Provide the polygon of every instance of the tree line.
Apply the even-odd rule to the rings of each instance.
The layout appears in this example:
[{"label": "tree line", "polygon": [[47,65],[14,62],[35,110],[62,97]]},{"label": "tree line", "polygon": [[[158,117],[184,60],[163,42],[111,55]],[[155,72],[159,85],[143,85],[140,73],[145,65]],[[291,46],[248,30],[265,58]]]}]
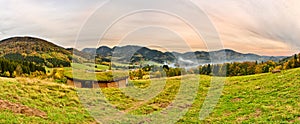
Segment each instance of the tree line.
[{"label": "tree line", "polygon": [[257,61],[255,62],[237,62],[221,64],[209,64],[201,66],[199,66],[199,74],[209,75],[220,76],[234,76],[251,75],[255,74],[266,73],[271,72],[275,70],[285,70],[289,69],[296,68],[300,67],[300,57],[299,59],[300,54],[295,54],[293,57],[285,59],[281,61],[277,62],[272,61],[262,62],[258,63]]},{"label": "tree line", "polygon": [[22,61],[33,62],[38,65],[42,66],[46,66],[51,68],[56,67],[70,67],[71,65],[71,63],[67,61],[62,60],[55,58],[49,58],[45,59],[37,56],[24,56],[18,53],[11,53],[13,54],[8,54],[4,55],[4,58],[15,61]]},{"label": "tree line", "polygon": [[0,58],[0,76],[7,77],[14,77],[24,75],[30,75],[31,73],[38,72],[46,73],[45,67],[37,65],[31,62],[23,61],[17,61],[9,60],[4,58]]},{"label": "tree line", "polygon": [[275,72],[279,72],[283,70],[291,69],[300,67],[300,53],[291,57],[283,59],[278,62],[273,61],[271,60],[264,62],[253,61],[241,62],[236,62],[220,64],[208,64],[200,66],[196,67],[198,68],[185,69],[177,67],[176,68],[172,68],[166,65],[162,66],[156,66],[152,65],[152,66],[147,65],[143,67],[135,68],[130,68],[132,69],[129,74],[131,79],[146,79],[150,78],[169,77],[178,76],[188,74],[200,74],[204,75],[221,76],[237,76],[250,75],[264,73]]},{"label": "tree line", "polygon": [[166,65],[162,66],[157,66],[151,65],[153,66],[147,65],[138,69],[135,69],[129,72],[129,75],[130,79],[143,79],[154,78],[167,77],[171,77],[178,76],[186,74],[186,73],[185,69],[179,68],[173,68]]},{"label": "tree line", "polygon": [[129,74],[131,79],[146,79],[151,77],[153,78],[178,76],[186,74],[199,74],[217,76],[237,76],[250,75],[270,72],[291,69],[300,67],[300,54],[295,54],[293,57],[287,58],[277,62],[272,61],[272,60],[264,62],[256,62],[258,61],[252,62],[236,62],[220,64],[208,64],[200,66],[199,67],[186,70],[181,68],[173,68],[166,66],[168,65],[160,66],[147,66],[132,70]]}]

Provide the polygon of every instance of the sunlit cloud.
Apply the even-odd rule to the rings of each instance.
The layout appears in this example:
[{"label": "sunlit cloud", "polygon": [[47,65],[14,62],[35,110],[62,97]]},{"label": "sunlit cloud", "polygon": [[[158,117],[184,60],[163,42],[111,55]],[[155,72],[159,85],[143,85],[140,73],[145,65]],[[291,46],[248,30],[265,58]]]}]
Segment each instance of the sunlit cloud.
[{"label": "sunlit cloud", "polygon": [[[254,53],[264,55],[290,55],[299,51],[300,45],[300,33],[300,7],[299,9],[300,1],[296,0],[263,0],[265,1],[257,0],[209,0],[191,0],[206,12],[218,31],[225,48],[229,48],[246,53]],[[12,0],[10,1],[0,1],[0,19],[1,23],[0,28],[0,39],[16,36],[22,36],[27,35],[41,37],[49,40],[59,45],[67,47],[73,47],[75,43],[77,35],[80,31],[82,26],[88,18],[99,7],[106,1],[91,0],[89,1],[82,0],[76,1],[70,0],[64,1],[54,0],[50,1],[28,0],[26,1]],[[124,32],[129,33],[133,27],[147,25],[155,25],[156,28],[144,28],[131,33],[123,39],[133,44],[142,45],[151,41],[151,45],[158,43],[163,46],[170,47],[178,51],[185,51],[189,47],[193,50],[206,50],[205,41],[203,41],[190,29],[180,21],[173,18],[157,14],[146,13],[135,15],[126,19],[119,23],[102,38],[102,42],[98,45],[108,45],[110,46],[117,45],[119,40],[123,38]],[[94,37],[98,29],[90,29],[88,33],[84,36],[84,41],[86,46],[81,46],[81,48],[88,47],[98,47],[93,44],[99,41],[100,36]],[[95,25],[99,25],[107,17],[98,17],[102,19]],[[106,16],[110,16],[114,12],[107,12]],[[116,5],[116,7],[127,7],[120,5]],[[181,47],[183,43],[185,47]],[[133,6],[140,6],[138,5],[130,5]]]}]

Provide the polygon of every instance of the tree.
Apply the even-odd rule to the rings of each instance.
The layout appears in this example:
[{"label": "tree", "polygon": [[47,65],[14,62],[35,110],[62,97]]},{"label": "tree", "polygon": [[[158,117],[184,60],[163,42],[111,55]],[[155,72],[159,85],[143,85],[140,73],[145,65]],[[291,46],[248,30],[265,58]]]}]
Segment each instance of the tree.
[{"label": "tree", "polygon": [[163,69],[166,71],[170,70],[169,69],[168,65],[163,65]]},{"label": "tree", "polygon": [[212,71],[211,66],[209,63],[206,70],[207,70],[207,73],[205,74],[210,75]]},{"label": "tree", "polygon": [[112,70],[112,63],[109,64],[109,69],[107,70]]},{"label": "tree", "polygon": [[15,70],[16,74],[15,72],[15,76],[20,76],[23,72],[22,68],[20,64],[18,64]]},{"label": "tree", "polygon": [[295,54],[294,57],[294,68],[296,68],[300,67],[300,61],[298,60],[299,56],[297,58],[297,54]]}]

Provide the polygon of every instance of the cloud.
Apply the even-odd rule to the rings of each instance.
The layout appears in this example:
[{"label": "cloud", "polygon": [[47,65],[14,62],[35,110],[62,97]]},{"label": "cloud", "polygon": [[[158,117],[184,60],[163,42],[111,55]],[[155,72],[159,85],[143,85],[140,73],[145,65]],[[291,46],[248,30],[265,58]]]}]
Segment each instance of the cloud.
[{"label": "cloud", "polygon": [[1,39],[13,36],[20,35],[31,35],[36,36],[43,37],[47,39],[51,39],[57,44],[65,46],[73,46],[76,38],[77,33],[80,29],[80,27],[91,11],[96,7],[94,4],[100,3],[95,1],[83,2],[82,0],[74,2],[69,0],[65,1],[45,1],[31,0],[25,1],[11,0],[0,5],[1,9],[0,14],[1,14],[0,21],[4,23],[0,26],[0,31],[6,32],[6,35],[0,37]]},{"label": "cloud", "polygon": [[[246,29],[259,35],[266,38],[277,41],[285,42],[290,45],[294,45],[298,46],[300,45],[299,41],[300,37],[297,32],[299,32],[300,30],[299,20],[300,14],[300,10],[298,6],[300,2],[292,1],[287,1],[280,0],[276,1],[255,1],[255,2],[259,2],[260,4],[255,3],[254,4],[254,1],[249,2],[248,0],[250,6],[255,6],[256,9],[251,12],[248,11],[251,15],[256,24],[248,27]],[[264,5],[269,5],[267,4],[274,4],[271,6],[266,6]]]},{"label": "cloud", "polygon": [[[300,1],[296,0],[263,0],[225,0],[191,0],[194,2],[208,14],[219,33],[225,48],[229,48],[248,53],[248,52],[266,55],[289,55],[298,51],[300,47],[300,33],[300,7],[299,9]],[[57,0],[48,1],[30,0],[24,1],[12,0],[10,1],[0,1],[0,39],[18,35],[29,35],[43,37],[60,45],[68,47],[73,47],[78,33],[87,18],[100,6],[107,1],[89,0],[90,1],[80,0],[76,1],[70,0],[63,1]],[[173,18],[157,14],[145,13],[143,14],[138,14],[118,23],[116,27],[112,28],[110,33],[104,37],[105,42],[102,44],[111,45],[116,44],[116,40],[120,39],[124,34],[135,27],[151,24],[162,27],[169,27],[167,28],[145,28],[132,33],[127,40],[141,44],[146,44],[145,40],[150,40],[158,42],[166,46],[174,47],[174,49],[186,49],[186,47],[182,47],[182,39],[187,42],[184,46],[189,46],[194,50],[206,50],[205,43],[195,36],[194,32],[181,22]],[[82,42],[85,44],[82,47],[98,47],[93,43],[98,41],[100,37],[97,33],[98,29],[87,29]],[[111,11],[98,18],[102,19],[90,25],[98,25],[105,21],[108,17],[113,15],[115,11]],[[151,3],[151,1],[146,1],[136,5],[124,6],[121,4],[115,5],[116,8],[139,6],[144,6]],[[175,1],[173,5],[167,5],[171,8],[180,3]],[[181,34],[181,38],[176,37],[174,33]],[[156,36],[151,38],[151,33]],[[186,12],[191,10],[182,10]]]},{"label": "cloud", "polygon": [[300,43],[298,42],[300,38],[297,32],[299,32],[299,24],[298,20],[300,19],[300,9],[298,6],[300,5],[300,1],[294,0],[289,1],[281,0],[263,0],[265,1],[257,0],[222,1],[220,0],[213,0],[211,1],[198,1],[198,5],[202,7],[209,15],[212,19],[218,30],[223,41],[225,46],[229,48],[234,48],[240,51],[256,51],[255,53],[263,54],[268,55],[287,55],[291,54],[295,52],[299,52],[299,48],[296,48],[299,47]]}]

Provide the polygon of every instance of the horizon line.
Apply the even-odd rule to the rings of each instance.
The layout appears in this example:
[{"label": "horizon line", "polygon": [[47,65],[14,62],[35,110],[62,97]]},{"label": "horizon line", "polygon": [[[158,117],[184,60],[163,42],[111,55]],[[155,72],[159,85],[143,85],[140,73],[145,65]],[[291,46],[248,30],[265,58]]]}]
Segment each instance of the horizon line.
[{"label": "horizon line", "polygon": [[26,37],[41,39],[43,40],[54,44],[65,49],[74,49],[78,50],[82,52],[85,49],[97,49],[101,47],[107,47],[111,49],[113,49],[115,47],[121,47],[130,46],[143,47],[147,48],[151,50],[156,50],[164,53],[168,52],[172,53],[173,52],[184,54],[184,53],[195,52],[208,52],[208,53],[212,52],[216,52],[224,50],[230,50],[238,53],[245,54],[252,54],[260,56],[277,57],[286,57],[293,56],[295,54],[300,53],[300,52],[295,52],[294,54],[286,56],[274,55],[264,55],[251,52],[241,52],[232,48],[227,48],[212,50],[211,51],[207,50],[198,50],[186,52],[172,51],[164,51],[157,49],[141,45],[137,45],[131,44],[116,46],[115,44],[114,46],[108,45],[100,45],[97,47],[96,48],[87,46],[87,47],[80,49],[82,50],[75,48],[73,45],[73,47],[61,45],[56,42],[53,41],[48,38],[38,36],[34,35],[13,35],[15,36],[5,37],[0,39],[0,42],[5,40],[7,39],[21,37],[25,38]]}]

